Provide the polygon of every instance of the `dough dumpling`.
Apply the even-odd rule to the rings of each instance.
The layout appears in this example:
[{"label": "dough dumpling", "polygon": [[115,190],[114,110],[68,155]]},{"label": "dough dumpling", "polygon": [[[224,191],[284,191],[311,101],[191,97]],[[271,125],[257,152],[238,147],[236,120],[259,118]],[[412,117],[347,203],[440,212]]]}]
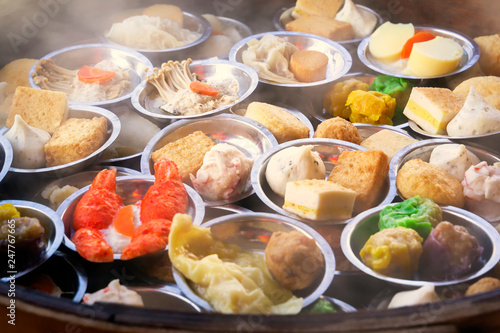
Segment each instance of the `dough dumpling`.
[{"label": "dough dumpling", "polygon": [[266,170],[266,180],[273,191],[284,198],[287,182],[308,179],[325,179],[326,175],[326,169],[324,163],[318,153],[313,150],[312,144],[299,147],[291,147],[284,149],[273,156],[268,163]]},{"label": "dough dumpling", "polygon": [[178,24],[166,19],[144,15],[130,17],[120,22],[113,24],[106,37],[116,43],[132,48],[154,50],[179,47],[195,41],[199,38],[199,34],[190,31],[186,29],[180,28]]},{"label": "dough dumpling", "polygon": [[4,135],[11,144],[13,151],[13,159],[12,166],[17,168],[28,169],[34,169],[46,167],[46,159],[44,151],[44,145],[51,139],[51,135],[47,132],[41,129],[36,128],[27,124],[20,115],[16,115],[13,125]]},{"label": "dough dumpling", "polygon": [[464,178],[465,173],[470,166],[477,164],[480,162],[476,155],[467,150],[465,146],[461,144],[444,144],[434,148],[429,159],[429,163],[437,166],[451,175],[461,182]]},{"label": "dough dumpling", "polygon": [[500,131],[500,111],[488,103],[477,91],[473,86],[471,86],[463,107],[453,119],[448,124],[446,129],[449,136],[465,136],[480,135]]},{"label": "dough dumpling", "polygon": [[293,73],[289,69],[289,61],[292,54],[298,51],[298,49],[294,44],[287,42],[285,39],[269,34],[261,38],[261,40],[253,39],[247,43],[248,47],[242,54],[243,63],[250,66],[256,70],[260,78],[266,80],[274,82],[286,84],[299,82],[294,77]]},{"label": "dough dumpling", "polygon": [[475,264],[480,258],[483,251],[483,247],[479,245],[477,239],[472,235],[468,231],[465,227],[458,225],[454,225],[446,221],[441,221],[430,234],[423,245],[423,250],[420,263],[422,267],[421,272],[424,278],[434,280],[449,280],[459,278],[470,272]]}]

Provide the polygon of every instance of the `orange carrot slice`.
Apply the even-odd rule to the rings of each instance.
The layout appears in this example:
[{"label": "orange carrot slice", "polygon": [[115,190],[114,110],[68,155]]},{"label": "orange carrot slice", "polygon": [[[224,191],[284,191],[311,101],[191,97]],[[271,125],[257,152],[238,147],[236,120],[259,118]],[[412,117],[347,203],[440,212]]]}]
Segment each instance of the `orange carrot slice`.
[{"label": "orange carrot slice", "polygon": [[404,59],[409,57],[411,53],[414,44],[416,43],[428,41],[434,39],[435,37],[432,33],[426,32],[418,32],[405,43],[401,52],[401,58]]},{"label": "orange carrot slice", "polygon": [[128,205],[123,207],[119,209],[113,219],[113,226],[117,232],[128,237],[132,237],[134,230],[134,216],[133,209],[132,205]]},{"label": "orange carrot slice", "polygon": [[79,80],[85,83],[102,83],[110,79],[115,76],[115,72],[103,70],[101,69],[85,65],[80,68],[78,72],[78,76]]},{"label": "orange carrot slice", "polygon": [[190,84],[190,89],[194,92],[199,94],[206,95],[214,97],[218,97],[218,91],[214,88],[207,84],[199,81],[192,81]]}]

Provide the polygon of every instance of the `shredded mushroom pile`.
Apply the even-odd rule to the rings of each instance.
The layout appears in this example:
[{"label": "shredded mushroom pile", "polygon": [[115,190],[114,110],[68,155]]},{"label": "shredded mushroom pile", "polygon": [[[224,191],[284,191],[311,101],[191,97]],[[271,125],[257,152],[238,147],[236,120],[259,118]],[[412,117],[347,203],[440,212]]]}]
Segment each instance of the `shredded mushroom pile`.
[{"label": "shredded mushroom pile", "polygon": [[196,80],[196,75],[191,73],[189,66],[192,62],[192,59],[187,59],[180,63],[177,61],[170,61],[161,65],[161,68],[153,68],[150,74],[146,77],[146,81],[155,87],[163,100],[167,101],[171,99],[175,96],[176,92],[182,89],[188,89],[191,82]]},{"label": "shredded mushroom pile", "polygon": [[73,70],[67,69],[56,64],[51,58],[39,60],[35,68],[35,73],[33,73],[33,82],[43,89],[57,91],[65,93],[70,101],[75,102],[95,102],[112,100],[121,97],[130,87],[130,75],[128,69],[123,69],[114,64],[111,60],[104,60],[94,65],[97,68],[114,72],[115,74],[112,78],[104,82],[86,83],[79,80],[78,74],[79,70]]},{"label": "shredded mushroom pile", "polygon": [[160,68],[155,68],[148,70],[148,74],[145,81],[155,87],[159,95],[154,102],[160,109],[168,113],[178,116],[185,116],[196,115],[220,108],[237,100],[239,87],[237,80],[233,78],[208,78],[205,83],[209,85],[218,92],[217,96],[212,96],[192,91],[189,85],[194,81],[198,81],[197,75],[191,72],[189,66],[192,62],[192,59],[188,59],[181,62],[175,61],[171,61],[162,64]]},{"label": "shredded mushroom pile", "polygon": [[38,62],[35,68],[36,73],[33,77],[33,82],[43,89],[63,92],[69,95],[74,91],[73,83],[76,76],[77,76],[78,70],[70,70],[56,65],[52,59],[43,59]]}]

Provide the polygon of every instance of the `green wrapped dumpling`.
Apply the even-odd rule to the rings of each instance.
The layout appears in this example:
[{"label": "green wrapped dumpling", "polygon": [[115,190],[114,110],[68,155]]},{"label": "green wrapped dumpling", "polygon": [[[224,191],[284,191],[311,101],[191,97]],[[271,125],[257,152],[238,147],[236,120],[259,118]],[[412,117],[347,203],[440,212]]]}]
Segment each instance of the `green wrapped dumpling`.
[{"label": "green wrapped dumpling", "polygon": [[373,91],[378,91],[382,93],[387,94],[396,99],[396,109],[403,109],[408,101],[409,97],[413,84],[409,81],[405,79],[386,75],[378,75],[374,80],[369,89]]},{"label": "green wrapped dumpling", "polygon": [[394,228],[400,226],[413,229],[425,240],[431,231],[438,223],[442,221],[442,210],[437,204],[430,199],[425,197],[415,196],[404,201],[394,205],[385,207],[379,214],[379,220],[378,224],[379,230],[390,228]]},{"label": "green wrapped dumpling", "polygon": [[405,79],[386,75],[380,75],[375,78],[373,82],[370,86],[369,90],[376,91],[386,94],[390,96],[396,100],[396,105],[393,118],[392,117],[393,123],[407,122],[407,118],[403,115],[403,111],[408,101],[412,88],[414,85],[413,83]]}]

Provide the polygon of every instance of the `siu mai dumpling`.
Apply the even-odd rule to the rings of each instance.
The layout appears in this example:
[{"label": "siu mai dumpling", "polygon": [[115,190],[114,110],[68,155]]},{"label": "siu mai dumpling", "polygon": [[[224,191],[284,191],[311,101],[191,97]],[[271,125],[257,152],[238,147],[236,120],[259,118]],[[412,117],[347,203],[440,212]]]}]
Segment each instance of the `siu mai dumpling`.
[{"label": "siu mai dumpling", "polygon": [[500,131],[500,111],[488,103],[477,91],[472,85],[463,107],[447,126],[447,133],[451,136],[459,136],[480,135]]}]

